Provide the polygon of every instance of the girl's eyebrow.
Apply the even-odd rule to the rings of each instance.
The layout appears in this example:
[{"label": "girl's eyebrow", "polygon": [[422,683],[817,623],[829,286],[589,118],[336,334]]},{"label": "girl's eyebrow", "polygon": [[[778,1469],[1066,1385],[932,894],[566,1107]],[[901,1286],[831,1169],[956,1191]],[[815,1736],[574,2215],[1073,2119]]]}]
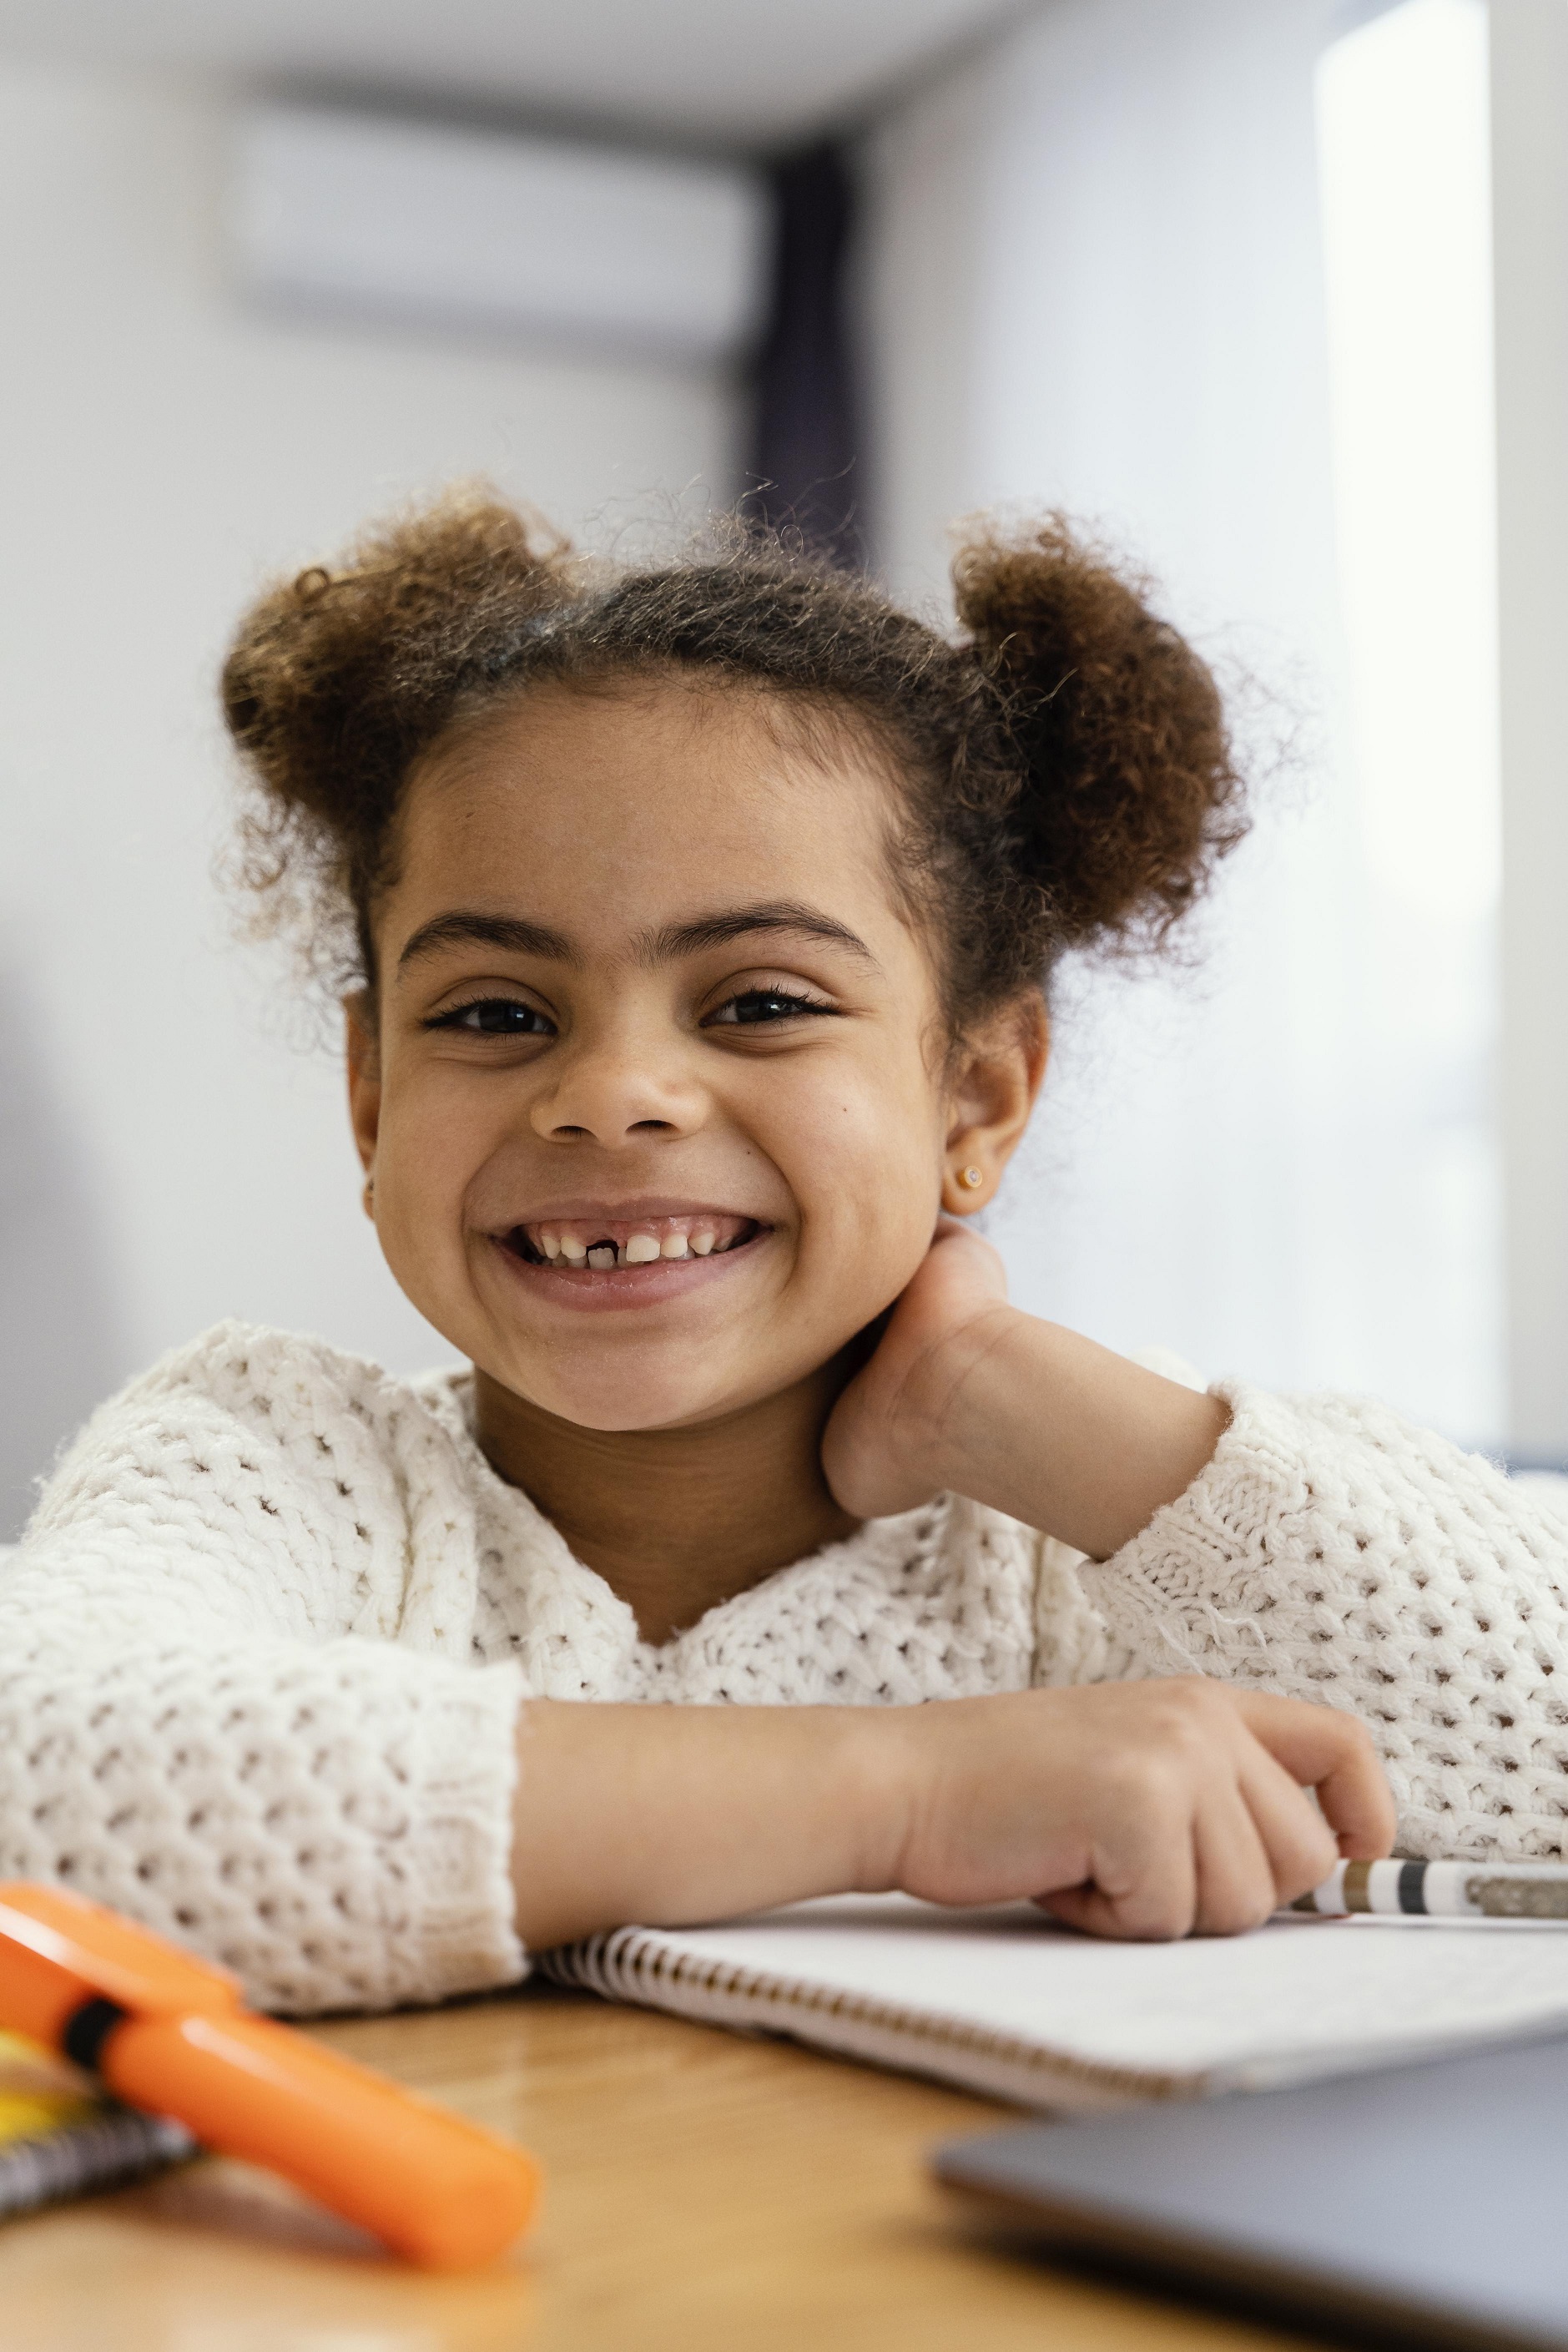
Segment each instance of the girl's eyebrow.
[{"label": "girl's eyebrow", "polygon": [[521,919],[460,909],[438,915],[415,931],[402,948],[398,960],[399,971],[417,959],[453,944],[492,945],[507,951],[573,964],[581,961],[576,950],[565,934]]},{"label": "girl's eyebrow", "polygon": [[[633,946],[637,962],[653,966],[755,933],[790,933],[843,947],[876,969],[877,960],[860,936],[835,919],[800,902],[775,901],[720,910],[642,934]],[[399,971],[418,958],[454,944],[477,944],[576,966],[584,960],[568,935],[523,919],[457,908],[435,917],[414,932],[400,952]]]},{"label": "girl's eyebrow", "polygon": [[643,934],[637,943],[638,961],[652,965],[755,933],[789,933],[843,947],[875,968],[877,961],[865,942],[847,926],[800,902],[775,901],[721,910]]}]

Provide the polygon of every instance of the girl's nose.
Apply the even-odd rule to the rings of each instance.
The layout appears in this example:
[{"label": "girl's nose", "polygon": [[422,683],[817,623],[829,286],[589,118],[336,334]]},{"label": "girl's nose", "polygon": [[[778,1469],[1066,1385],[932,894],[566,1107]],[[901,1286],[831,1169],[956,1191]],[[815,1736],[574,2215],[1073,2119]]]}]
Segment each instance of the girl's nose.
[{"label": "girl's nose", "polygon": [[585,1045],[564,1058],[549,1090],[533,1103],[530,1117],[537,1132],[549,1140],[584,1140],[611,1149],[635,1139],[691,1133],[702,1122],[706,1105],[702,1091],[681,1068],[679,1055],[664,1058],[623,1043],[595,1047]]}]

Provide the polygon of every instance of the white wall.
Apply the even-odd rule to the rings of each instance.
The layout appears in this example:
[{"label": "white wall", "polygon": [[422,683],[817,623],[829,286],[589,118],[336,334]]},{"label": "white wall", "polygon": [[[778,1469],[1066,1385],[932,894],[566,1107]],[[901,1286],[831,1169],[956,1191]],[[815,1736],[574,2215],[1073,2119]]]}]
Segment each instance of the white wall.
[{"label": "white wall", "polygon": [[1511,1380],[1518,1451],[1552,1460],[1568,1460],[1568,10],[1562,0],[1493,0],[1491,16],[1501,653],[1500,669],[1503,778],[1503,1125],[1507,1184]]},{"label": "white wall", "polygon": [[226,770],[213,688],[226,630],[263,576],[329,548],[366,515],[440,479],[481,469],[570,527],[647,512],[649,492],[728,488],[731,419],[725,388],[699,375],[591,366],[516,352],[248,317],[226,290],[221,228],[224,111],[220,99],[173,84],[0,65],[0,1538],[60,1435],[116,1381],[224,1315],[315,1328],[406,1370],[444,1352],[385,1275],[364,1222],[333,1055],[306,1049],[275,962],[235,948],[210,870],[227,823]]},{"label": "white wall", "polygon": [[[944,518],[967,506],[1064,507],[1145,559],[1165,584],[1166,608],[1223,669],[1249,670],[1276,698],[1243,722],[1264,747],[1274,726],[1296,730],[1296,760],[1263,785],[1256,837],[1225,872],[1198,972],[1137,982],[1092,975],[1061,992],[1056,1059],[1038,1133],[996,1220],[1020,1300],[1122,1347],[1163,1340],[1204,1368],[1284,1384],[1374,1388],[1471,1442],[1501,1435],[1501,1354],[1486,1202],[1455,1203],[1443,1169],[1442,1102],[1415,1102],[1380,1010],[1376,922],[1345,741],[1313,110],[1313,70],[1333,12],[1312,0],[1056,0],[964,74],[915,102],[873,142],[880,412],[884,444],[910,460],[884,474],[881,527],[894,578],[938,588]],[[946,231],[922,241],[909,230],[922,205]]]}]

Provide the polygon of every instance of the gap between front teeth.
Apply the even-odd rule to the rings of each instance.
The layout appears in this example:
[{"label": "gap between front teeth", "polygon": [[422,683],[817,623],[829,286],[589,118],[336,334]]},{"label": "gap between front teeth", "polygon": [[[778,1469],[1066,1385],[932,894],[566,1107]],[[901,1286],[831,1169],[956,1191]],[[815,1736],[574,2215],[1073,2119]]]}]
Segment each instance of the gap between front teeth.
[{"label": "gap between front teeth", "polygon": [[672,1231],[661,1237],[652,1233],[633,1234],[619,1247],[609,1240],[590,1246],[576,1236],[543,1228],[536,1246],[549,1263],[587,1267],[596,1271],[653,1263],[661,1258],[677,1260],[691,1255],[705,1256],[715,1251],[718,1237],[712,1228],[696,1227],[688,1234]]}]

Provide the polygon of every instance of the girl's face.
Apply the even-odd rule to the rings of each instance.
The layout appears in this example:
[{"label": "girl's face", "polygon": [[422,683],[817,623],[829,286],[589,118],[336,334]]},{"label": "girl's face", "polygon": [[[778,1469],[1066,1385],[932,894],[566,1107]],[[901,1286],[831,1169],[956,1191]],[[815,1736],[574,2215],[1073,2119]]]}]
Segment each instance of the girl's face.
[{"label": "girl's face", "polygon": [[[594,693],[541,688],[439,749],[412,783],[400,828],[396,877],[378,908],[378,1035],[350,1024],[351,1097],[382,1247],[398,1282],[426,1318],[495,1381],[552,1414],[601,1431],[695,1424],[760,1400],[817,1371],[902,1291],[927,1251],[941,1205],[974,1207],[988,1198],[1029,1108],[1030,1053],[1009,1042],[948,1079],[931,951],[891,892],[885,843],[895,803],[870,751],[792,750],[789,713],[751,692],[641,681]],[[966,1163],[983,1170],[984,1186],[966,1194],[956,1179]]]}]

